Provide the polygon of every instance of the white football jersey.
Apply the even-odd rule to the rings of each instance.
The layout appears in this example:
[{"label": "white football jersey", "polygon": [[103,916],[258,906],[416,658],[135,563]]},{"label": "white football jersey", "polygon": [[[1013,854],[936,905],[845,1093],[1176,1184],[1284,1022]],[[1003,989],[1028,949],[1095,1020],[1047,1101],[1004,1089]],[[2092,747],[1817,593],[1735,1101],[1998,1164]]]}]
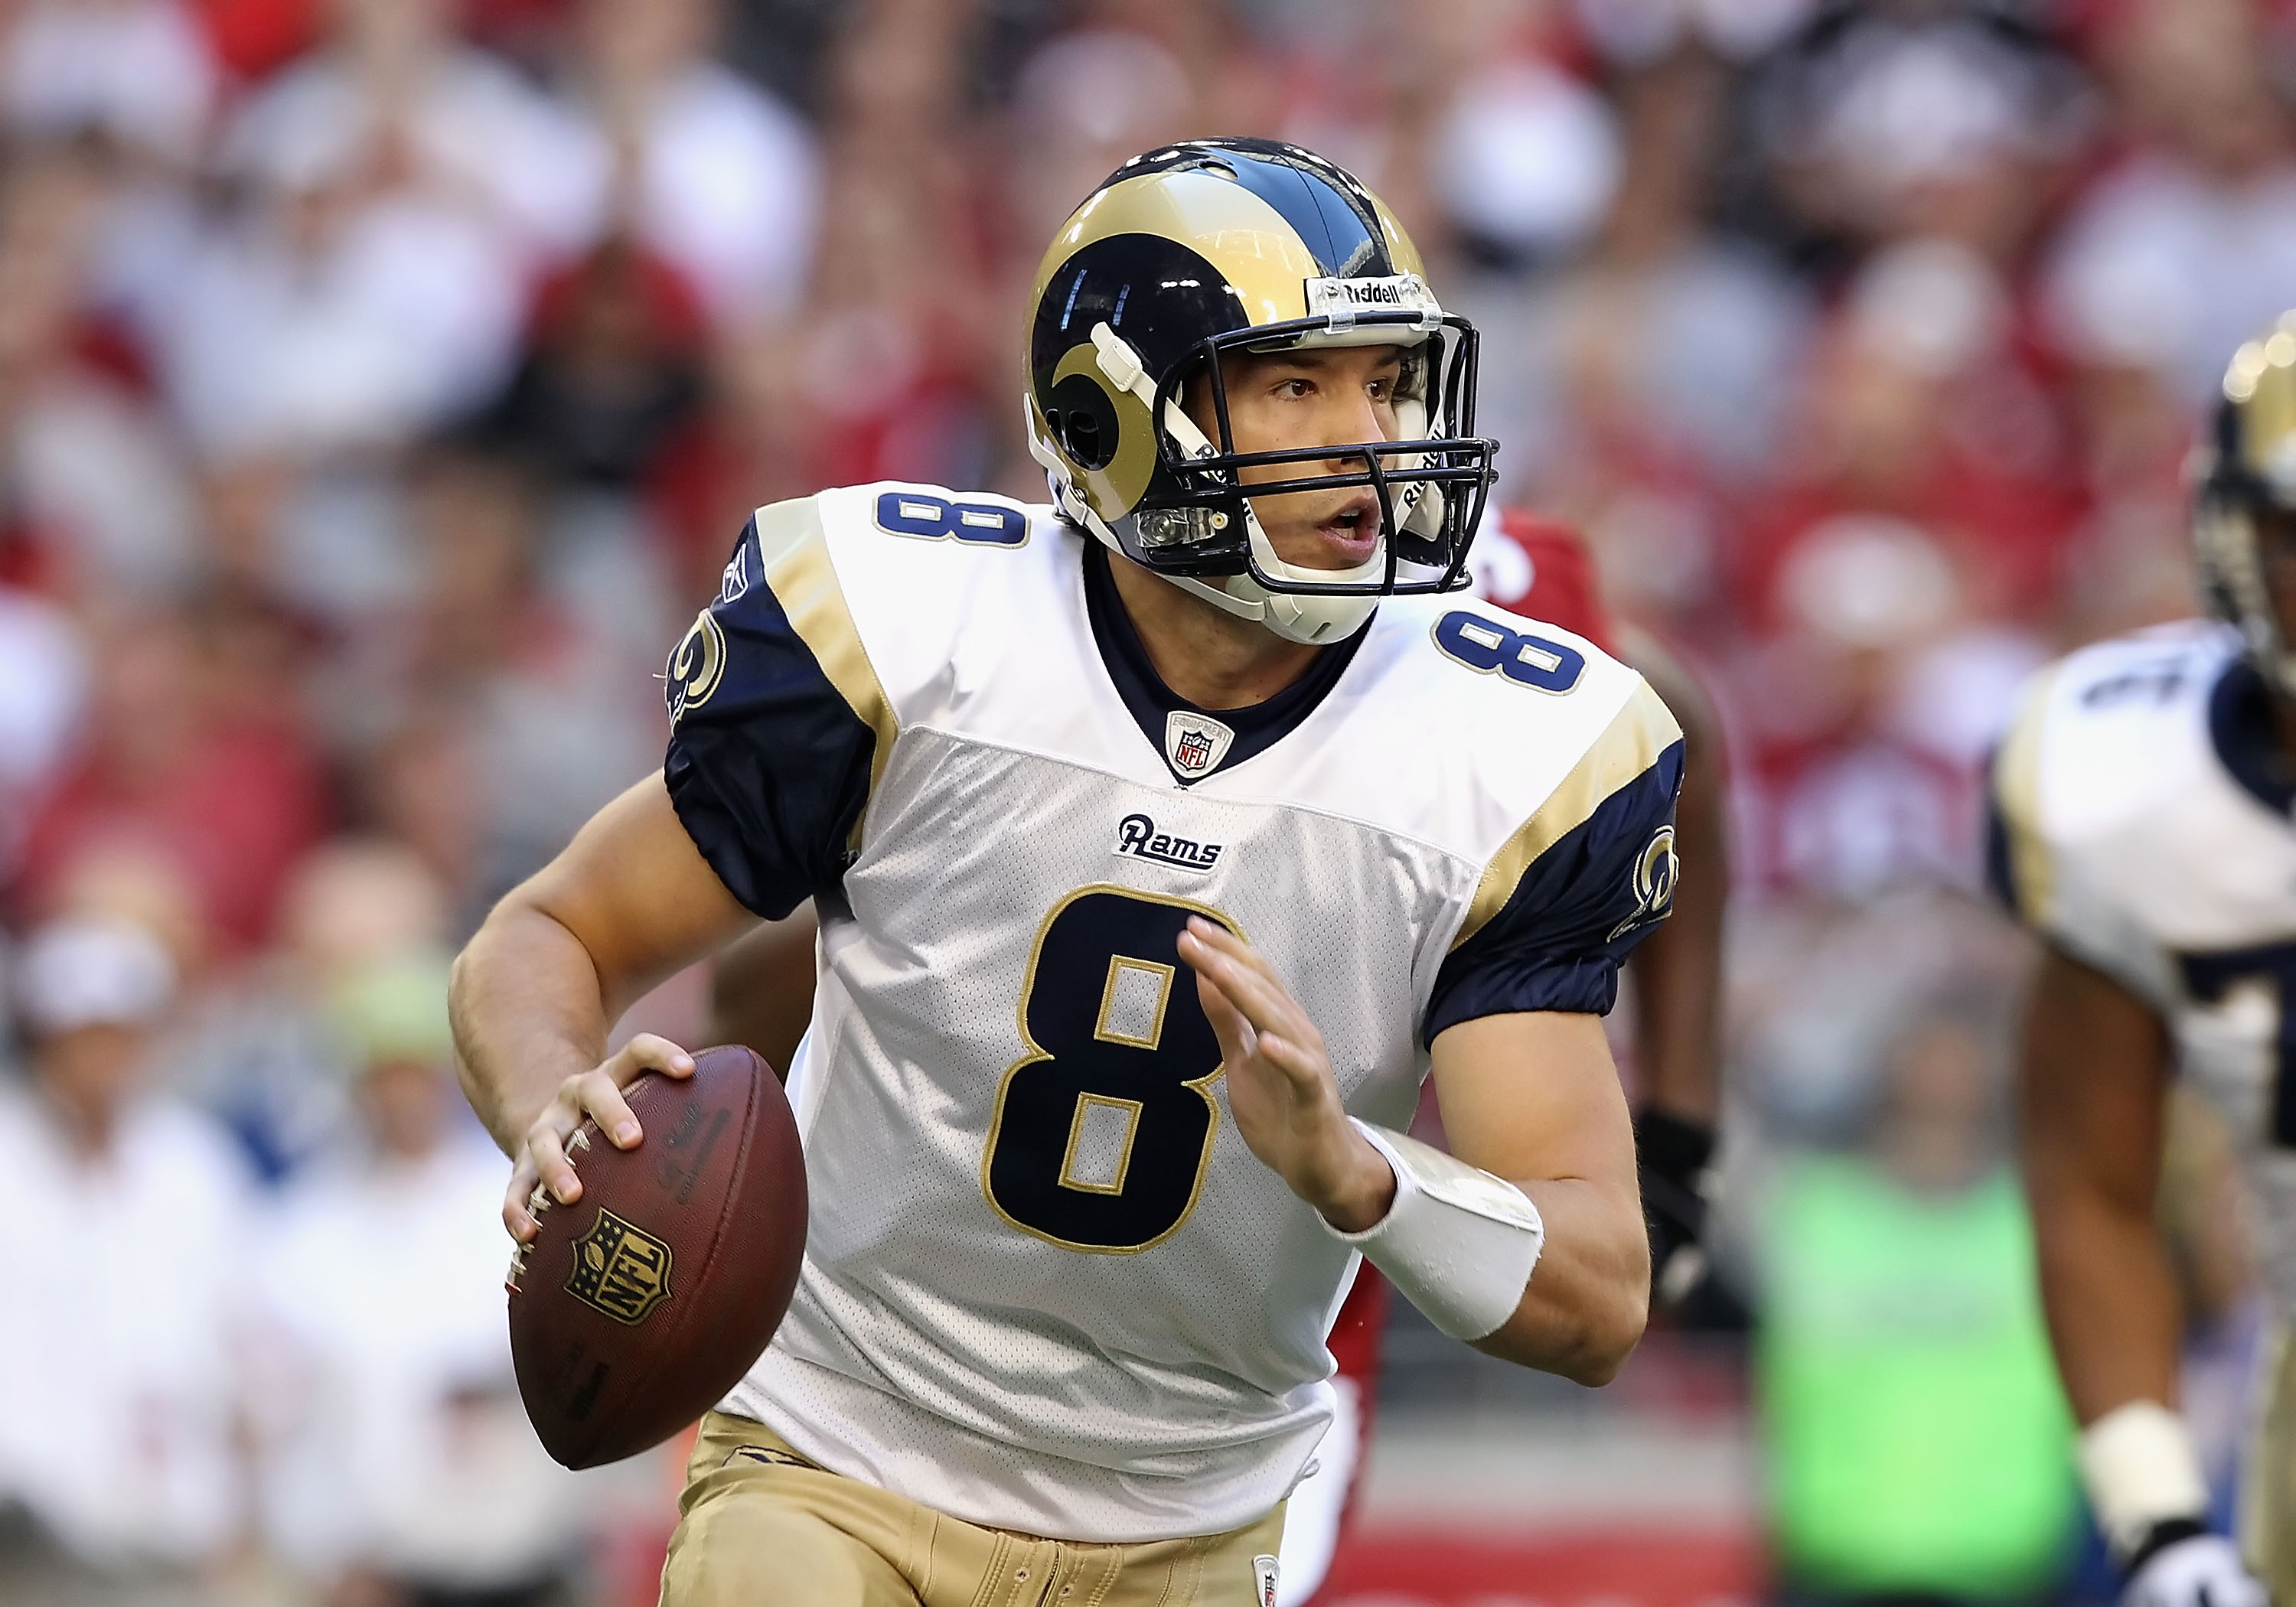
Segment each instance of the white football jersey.
[{"label": "white football jersey", "polygon": [[2193,621],[2140,632],[2085,649],[2039,673],[1994,764],[1993,876],[2025,921],[2070,954],[2106,972],[2151,1004],[2169,1026],[2180,1070],[2226,1118],[2258,1206],[2267,1283],[2284,1316],[2296,1317],[2296,1021],[2288,990],[2296,988],[2296,842],[2288,793],[2264,757],[2274,740],[2263,683],[2241,658],[2238,635],[2227,627]]},{"label": "white football jersey", "polygon": [[1219,1048],[1174,945],[1192,913],[1229,926],[1262,951],[1324,1035],[1349,1111],[1375,1123],[1408,1123],[1437,1031],[1503,1010],[1607,1010],[1619,960],[1670,898],[1679,730],[1641,678],[1583,641],[1460,596],[1385,601],[1371,624],[1270,704],[1216,714],[1177,703],[1155,678],[1108,579],[1108,558],[1046,508],[913,485],[852,487],[758,512],[720,591],[672,659],[669,789],[689,832],[737,898],[771,916],[812,894],[824,915],[816,1009],[788,1085],[805,1139],[812,1209],[806,1267],[788,1318],[725,1409],[760,1419],[821,1464],[972,1521],[1059,1538],[1128,1542],[1217,1532],[1258,1519],[1287,1494],[1332,1414],[1324,1338],[1356,1261],[1243,1143],[1226,1115]]}]

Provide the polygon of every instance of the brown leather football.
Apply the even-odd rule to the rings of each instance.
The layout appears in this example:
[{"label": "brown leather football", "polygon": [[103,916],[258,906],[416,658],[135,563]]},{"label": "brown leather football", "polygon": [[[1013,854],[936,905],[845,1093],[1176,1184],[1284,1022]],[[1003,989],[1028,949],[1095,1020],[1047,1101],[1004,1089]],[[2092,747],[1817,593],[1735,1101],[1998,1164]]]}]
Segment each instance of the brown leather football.
[{"label": "brown leather football", "polygon": [[791,1297],[802,1262],[808,1210],[804,1161],[794,1120],[780,1085],[764,1061],[744,1046],[699,1050],[690,1079],[645,1073],[625,1091],[644,1136],[634,1150],[617,1150],[587,1121],[569,1145],[583,1193],[571,1206],[545,1200],[538,1237],[515,1258],[510,1278],[509,1324],[516,1375],[526,1408],[545,1449],[568,1468],[594,1467],[655,1447],[696,1420],[742,1378],[774,1334]]}]

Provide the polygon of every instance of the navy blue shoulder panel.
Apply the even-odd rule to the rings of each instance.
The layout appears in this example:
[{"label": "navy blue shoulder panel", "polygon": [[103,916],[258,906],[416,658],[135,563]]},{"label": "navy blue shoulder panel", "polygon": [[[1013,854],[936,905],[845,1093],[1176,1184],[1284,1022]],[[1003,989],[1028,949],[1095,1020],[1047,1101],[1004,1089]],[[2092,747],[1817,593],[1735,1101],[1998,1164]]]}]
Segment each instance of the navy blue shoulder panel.
[{"label": "navy blue shoulder panel", "polygon": [[1606,1014],[1615,1003],[1619,964],[1669,911],[1674,886],[1673,818],[1683,773],[1684,744],[1677,739],[1642,773],[1602,800],[1586,820],[1556,840],[1529,865],[1499,913],[1449,955],[1439,972],[1421,1031],[1428,1045],[1447,1028],[1487,1015],[1543,1011]]},{"label": "navy blue shoulder panel", "polygon": [[754,520],[742,533],[718,598],[697,620],[671,658],[668,687],[673,727],[664,776],[680,820],[719,878],[743,906],[767,919],[783,919],[803,899],[837,886],[849,860],[849,847],[868,799],[877,734],[833,685],[764,578]]}]

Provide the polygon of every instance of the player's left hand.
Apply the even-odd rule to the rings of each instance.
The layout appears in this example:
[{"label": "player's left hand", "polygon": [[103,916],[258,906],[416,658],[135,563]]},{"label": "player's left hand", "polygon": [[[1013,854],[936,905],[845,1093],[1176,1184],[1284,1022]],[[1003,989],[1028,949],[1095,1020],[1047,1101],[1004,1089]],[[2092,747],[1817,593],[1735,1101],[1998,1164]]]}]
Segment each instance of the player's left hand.
[{"label": "player's left hand", "polygon": [[1321,1034],[1260,955],[1234,933],[1200,917],[1192,917],[1178,941],[1179,957],[1196,972],[1199,996],[1222,1048],[1230,1111],[1248,1147],[1298,1194],[1342,1231],[1358,1232],[1378,1224],[1392,1202],[1395,1182],[1390,1166],[1348,1120]]},{"label": "player's left hand", "polygon": [[2121,1607],[2270,1607],[2269,1593],[2247,1570],[2234,1544],[2223,1537],[2203,1532],[2192,1534],[2155,1549],[2132,1571],[2121,1600]]}]

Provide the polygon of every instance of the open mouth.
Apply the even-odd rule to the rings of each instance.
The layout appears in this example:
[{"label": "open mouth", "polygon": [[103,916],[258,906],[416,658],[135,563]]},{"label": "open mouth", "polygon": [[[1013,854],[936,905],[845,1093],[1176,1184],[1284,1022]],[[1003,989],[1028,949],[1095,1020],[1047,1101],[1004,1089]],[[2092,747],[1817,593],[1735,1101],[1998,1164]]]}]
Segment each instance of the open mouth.
[{"label": "open mouth", "polygon": [[1382,529],[1378,499],[1366,495],[1350,500],[1316,526],[1331,551],[1349,567],[1366,561],[1377,548]]}]

